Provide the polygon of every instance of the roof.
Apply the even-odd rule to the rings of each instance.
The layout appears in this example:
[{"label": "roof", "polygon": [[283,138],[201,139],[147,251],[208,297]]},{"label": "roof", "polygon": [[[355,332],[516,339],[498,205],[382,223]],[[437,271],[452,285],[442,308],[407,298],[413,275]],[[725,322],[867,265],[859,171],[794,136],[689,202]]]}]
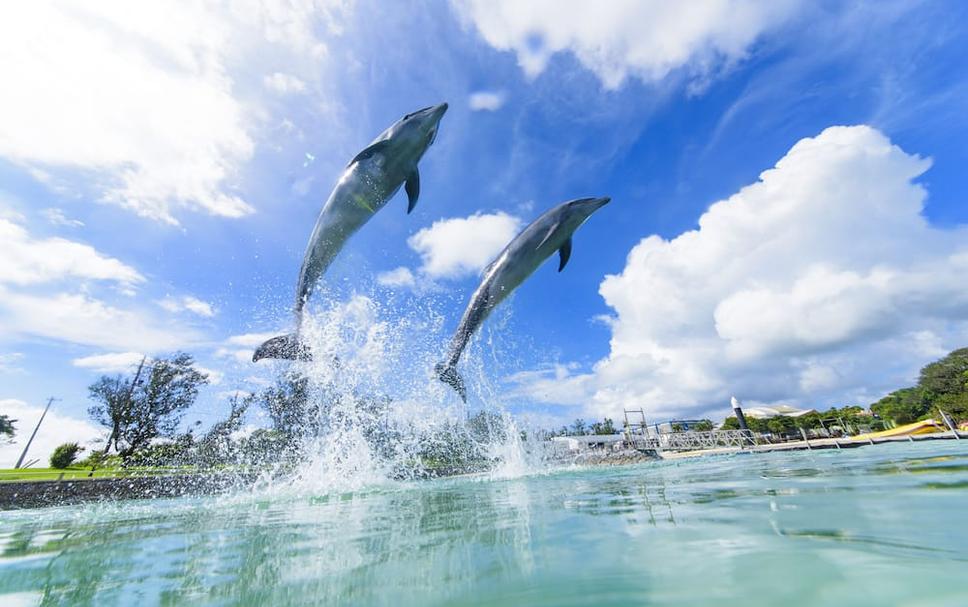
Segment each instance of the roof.
[{"label": "roof", "polygon": [[787,405],[776,405],[772,406],[751,407],[743,409],[745,416],[756,419],[767,419],[779,416],[798,417],[812,413],[816,413],[815,409],[800,409]]}]

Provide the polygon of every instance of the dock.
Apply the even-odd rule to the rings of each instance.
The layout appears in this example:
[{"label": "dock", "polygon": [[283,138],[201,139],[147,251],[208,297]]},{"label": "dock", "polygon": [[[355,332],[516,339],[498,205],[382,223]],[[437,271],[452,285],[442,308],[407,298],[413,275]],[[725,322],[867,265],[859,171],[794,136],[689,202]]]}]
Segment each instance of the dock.
[{"label": "dock", "polygon": [[698,457],[719,454],[748,453],[765,453],[783,451],[793,451],[823,449],[849,449],[880,444],[902,442],[917,442],[939,440],[955,440],[968,439],[968,432],[959,431],[955,430],[928,434],[862,439],[858,439],[851,437],[815,439],[761,444],[751,444],[744,446],[730,446],[703,448],[688,450],[657,449],[652,445],[641,447],[653,451],[657,457],[663,459],[677,459]]}]

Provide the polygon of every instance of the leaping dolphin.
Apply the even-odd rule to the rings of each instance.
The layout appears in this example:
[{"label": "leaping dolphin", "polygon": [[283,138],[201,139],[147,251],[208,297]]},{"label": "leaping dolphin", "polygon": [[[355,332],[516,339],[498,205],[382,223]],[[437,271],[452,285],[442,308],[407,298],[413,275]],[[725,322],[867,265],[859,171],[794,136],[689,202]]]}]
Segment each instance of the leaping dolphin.
[{"label": "leaping dolphin", "polygon": [[466,403],[466,389],[463,379],[457,371],[456,366],[468,342],[494,308],[537,269],[542,262],[558,250],[560,257],[558,272],[565,267],[571,255],[573,234],[588,218],[591,214],[609,202],[610,197],[578,199],[561,204],[547,211],[529,225],[507,245],[494,261],[484,269],[482,280],[466,308],[458,328],[451,341],[446,361],[435,366],[437,378],[454,388]]},{"label": "leaping dolphin", "polygon": [[382,133],[368,146],[351,160],[322,209],[308,243],[298,279],[294,309],[296,329],[294,333],[273,337],[257,348],[253,355],[253,362],[266,358],[309,360],[310,351],[298,338],[304,308],[317,282],[350,237],[384,206],[405,182],[409,201],[407,213],[411,212],[417,203],[420,187],[420,181],[417,164],[435,139],[440,121],[449,106],[445,102],[406,115]]}]

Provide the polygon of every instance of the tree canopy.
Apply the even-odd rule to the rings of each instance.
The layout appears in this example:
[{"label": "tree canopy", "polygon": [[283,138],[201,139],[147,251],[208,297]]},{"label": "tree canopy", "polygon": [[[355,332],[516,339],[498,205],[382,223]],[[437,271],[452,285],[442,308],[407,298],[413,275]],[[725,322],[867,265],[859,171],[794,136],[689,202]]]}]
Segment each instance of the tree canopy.
[{"label": "tree canopy", "polygon": [[940,360],[931,363],[922,368],[916,386],[898,389],[871,405],[871,410],[879,416],[893,421],[898,424],[904,424],[927,418],[940,419],[940,409],[958,421],[968,419],[968,348],[962,348],[952,352]]},{"label": "tree canopy", "polygon": [[6,415],[0,414],[0,440],[12,440],[16,433],[16,429],[15,425],[16,419],[11,419]]},{"label": "tree canopy", "polygon": [[175,436],[185,410],[193,405],[201,386],[208,383],[207,375],[194,368],[194,359],[187,353],[177,353],[169,358],[160,358],[140,366],[133,377],[115,376],[103,376],[89,387],[90,398],[96,403],[87,410],[93,420],[111,430],[105,452],[113,446],[120,455],[127,457],[146,447],[156,438]]}]

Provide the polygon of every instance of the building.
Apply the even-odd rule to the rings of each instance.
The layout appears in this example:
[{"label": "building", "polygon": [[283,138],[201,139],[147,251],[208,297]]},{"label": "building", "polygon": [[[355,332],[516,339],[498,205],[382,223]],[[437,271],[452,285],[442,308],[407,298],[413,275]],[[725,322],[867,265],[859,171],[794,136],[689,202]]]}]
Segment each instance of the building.
[{"label": "building", "polygon": [[594,449],[615,449],[620,448],[625,440],[625,436],[622,432],[616,434],[594,435],[558,436],[552,437],[551,440],[556,449],[572,452],[579,452]]},{"label": "building", "polygon": [[743,411],[746,417],[757,419],[768,419],[779,416],[796,417],[818,412],[814,409],[800,409],[787,405],[773,405],[775,406],[744,407]]}]

